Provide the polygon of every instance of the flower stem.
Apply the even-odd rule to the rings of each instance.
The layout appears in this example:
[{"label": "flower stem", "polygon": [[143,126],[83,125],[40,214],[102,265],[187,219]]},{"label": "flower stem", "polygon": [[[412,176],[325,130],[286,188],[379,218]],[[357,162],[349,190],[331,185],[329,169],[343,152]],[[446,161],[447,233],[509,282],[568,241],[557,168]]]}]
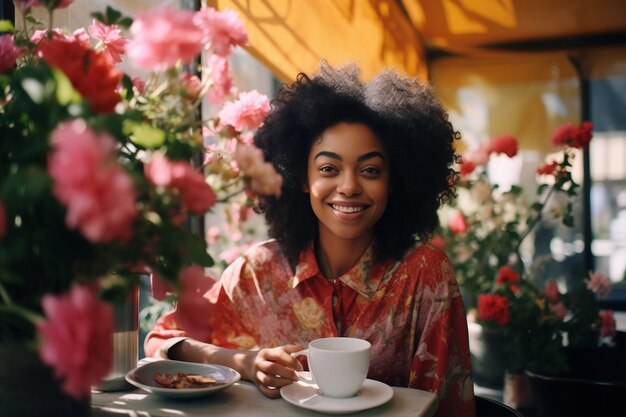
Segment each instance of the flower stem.
[{"label": "flower stem", "polygon": [[11,305],[0,305],[0,314],[5,313],[12,314],[20,316],[35,325],[44,319],[42,316],[32,311],[22,307],[13,304]]}]

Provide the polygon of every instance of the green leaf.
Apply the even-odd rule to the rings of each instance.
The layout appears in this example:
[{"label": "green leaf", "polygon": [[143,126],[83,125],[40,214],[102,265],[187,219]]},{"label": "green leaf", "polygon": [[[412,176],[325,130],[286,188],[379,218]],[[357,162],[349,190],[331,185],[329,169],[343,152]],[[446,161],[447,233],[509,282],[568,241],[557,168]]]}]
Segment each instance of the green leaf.
[{"label": "green leaf", "polygon": [[61,105],[68,105],[74,103],[80,103],[81,99],[81,95],[75,90],[70,81],[64,73],[53,68],[52,73],[57,85],[56,88],[56,97],[58,101]]},{"label": "green leaf", "polygon": [[12,22],[8,20],[0,20],[0,32],[4,32],[11,33],[15,31],[15,28]]},{"label": "green leaf", "polygon": [[158,128],[145,123],[128,122],[124,124],[124,131],[129,134],[132,142],[146,148],[155,148],[163,145],[165,141],[166,135],[164,131]]}]

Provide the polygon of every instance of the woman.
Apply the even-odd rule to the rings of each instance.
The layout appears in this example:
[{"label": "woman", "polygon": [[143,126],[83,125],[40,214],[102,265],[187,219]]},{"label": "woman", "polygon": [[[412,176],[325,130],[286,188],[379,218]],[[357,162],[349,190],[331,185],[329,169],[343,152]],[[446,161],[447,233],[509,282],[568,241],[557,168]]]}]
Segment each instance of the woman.
[{"label": "woman", "polygon": [[281,198],[262,198],[259,208],[267,220],[271,240],[255,246],[232,264],[204,298],[214,307],[206,319],[207,336],[201,341],[186,338],[184,330],[177,328],[173,311],[161,319],[145,341],[146,352],[174,359],[225,364],[236,369],[269,397],[279,397],[279,388],[297,379],[294,371],[300,364],[289,355],[311,340],[322,337],[351,336],[372,342],[372,360],[368,377],[396,386],[406,386],[432,391],[439,395],[438,415],[474,415],[473,391],[464,307],[450,262],[444,253],[426,242],[437,224],[437,208],[453,195],[455,153],[452,142],[458,137],[429,87],[388,70],[364,85],[353,67],[336,70],[323,63],[320,73],[311,78],[301,74],[293,85],[282,87],[271,113],[255,136],[255,143],[284,178]]}]

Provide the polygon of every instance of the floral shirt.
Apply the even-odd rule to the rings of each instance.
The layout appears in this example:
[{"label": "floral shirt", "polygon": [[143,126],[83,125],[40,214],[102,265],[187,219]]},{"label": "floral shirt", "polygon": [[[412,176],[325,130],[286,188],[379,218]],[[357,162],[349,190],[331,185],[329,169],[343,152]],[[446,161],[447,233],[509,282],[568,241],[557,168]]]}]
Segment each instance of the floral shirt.
[{"label": "floral shirt", "polygon": [[[335,336],[348,336],[369,340],[372,345],[371,366],[367,377],[395,386],[412,387],[437,393],[439,398],[438,416],[475,416],[465,309],[451,264],[444,252],[429,245],[417,245],[400,261],[390,260],[375,264],[371,246],[351,270],[334,281],[323,277],[317,264],[312,247],[302,253],[294,273],[276,241],[267,241],[252,248],[230,265],[216,284],[205,295],[207,302],[214,303],[213,313],[207,319],[209,337],[204,341],[223,347],[246,349],[296,343],[306,344],[313,339]],[[146,338],[146,354],[153,356],[165,339],[186,335],[175,323],[174,312],[170,312],[160,319],[155,328]]]}]

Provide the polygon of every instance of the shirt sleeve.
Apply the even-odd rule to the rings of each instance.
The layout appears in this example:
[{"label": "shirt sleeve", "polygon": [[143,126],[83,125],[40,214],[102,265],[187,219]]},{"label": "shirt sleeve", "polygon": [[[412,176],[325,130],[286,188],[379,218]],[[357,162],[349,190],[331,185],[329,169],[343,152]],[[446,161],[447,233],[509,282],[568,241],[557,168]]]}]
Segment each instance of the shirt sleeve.
[{"label": "shirt sleeve", "polygon": [[444,255],[433,261],[423,275],[425,283],[423,287],[424,294],[418,314],[426,315],[423,327],[418,335],[417,349],[412,362],[409,382],[408,386],[437,393],[439,402],[435,417],[452,416],[475,416],[474,396],[465,310],[458,285],[448,258]]},{"label": "shirt sleeve", "polygon": [[[203,302],[207,303],[209,308],[197,308],[209,317],[199,317],[195,318],[207,328],[202,337],[196,337],[197,340],[222,347],[240,349],[250,349],[257,346],[255,338],[244,326],[236,309],[229,295],[236,286],[245,270],[245,263],[243,259],[238,259],[225,270],[220,280],[203,295]],[[167,350],[180,341],[188,336],[187,332],[180,325],[176,319],[177,309],[176,307],[158,319],[154,327],[146,336],[144,343],[144,349],[146,356],[165,357]]]}]

